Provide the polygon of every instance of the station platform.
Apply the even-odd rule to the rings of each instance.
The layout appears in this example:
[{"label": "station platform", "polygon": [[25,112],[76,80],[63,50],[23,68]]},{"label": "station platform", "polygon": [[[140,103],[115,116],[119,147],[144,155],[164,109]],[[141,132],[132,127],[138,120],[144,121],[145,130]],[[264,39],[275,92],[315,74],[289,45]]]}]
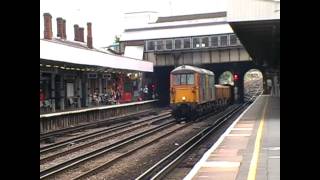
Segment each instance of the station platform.
[{"label": "station platform", "polygon": [[40,133],[44,133],[65,128],[95,121],[98,121],[103,119],[107,119],[113,117],[118,117],[132,114],[141,112],[157,107],[158,100],[146,100],[148,101],[143,101],[127,103],[122,104],[112,105],[101,106],[89,108],[84,108],[77,110],[68,111],[52,113],[44,114],[40,114]]},{"label": "station platform", "polygon": [[280,179],[280,97],[276,97],[268,95],[261,95],[241,114],[210,149],[202,157],[184,179],[185,180],[206,180],[210,179],[229,180],[276,180]]}]

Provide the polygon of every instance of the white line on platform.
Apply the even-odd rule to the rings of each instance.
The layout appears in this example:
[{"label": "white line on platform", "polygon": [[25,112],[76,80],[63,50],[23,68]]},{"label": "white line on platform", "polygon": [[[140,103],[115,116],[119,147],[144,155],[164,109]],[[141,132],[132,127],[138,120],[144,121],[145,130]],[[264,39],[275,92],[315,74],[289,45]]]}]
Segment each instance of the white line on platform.
[{"label": "white line on platform", "polygon": [[246,137],[250,136],[252,134],[229,134],[226,136],[230,137],[228,136],[233,136]]},{"label": "white line on platform", "polygon": [[203,163],[207,160],[210,155],[221,143],[224,139],[227,134],[229,134],[236,124],[249,109],[256,103],[259,98],[261,98],[261,94],[258,98],[256,98],[254,102],[243,112],[241,114],[231,125],[220,137],[215,143],[203,156],[193,168],[187,175],[183,180],[191,180],[201,167]]},{"label": "white line on platform", "polygon": [[232,128],[233,131],[248,131],[252,130],[252,128]]},{"label": "white line on platform", "polygon": [[280,147],[267,147],[269,148],[264,148],[264,149],[273,151],[280,150]]},{"label": "white line on platform", "polygon": [[267,158],[272,159],[280,159],[280,156],[270,156]]}]

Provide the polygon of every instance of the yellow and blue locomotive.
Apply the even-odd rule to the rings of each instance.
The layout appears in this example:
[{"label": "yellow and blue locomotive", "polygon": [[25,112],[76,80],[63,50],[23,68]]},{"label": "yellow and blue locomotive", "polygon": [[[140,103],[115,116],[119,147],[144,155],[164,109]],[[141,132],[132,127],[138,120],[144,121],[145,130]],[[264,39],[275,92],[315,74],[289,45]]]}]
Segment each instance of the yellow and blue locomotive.
[{"label": "yellow and blue locomotive", "polygon": [[208,70],[192,66],[187,65],[183,65],[178,67],[171,71],[170,76],[170,103],[172,110],[172,115],[178,120],[182,118],[193,119],[201,115],[211,112],[215,110],[220,109],[232,102],[233,96],[233,89],[231,86],[221,85],[215,85],[215,77],[213,72]]}]

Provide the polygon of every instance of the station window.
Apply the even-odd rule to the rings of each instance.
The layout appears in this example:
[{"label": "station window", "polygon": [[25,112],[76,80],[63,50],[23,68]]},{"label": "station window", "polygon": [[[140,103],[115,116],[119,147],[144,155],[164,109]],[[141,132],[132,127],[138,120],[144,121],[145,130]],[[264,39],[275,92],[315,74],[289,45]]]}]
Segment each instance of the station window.
[{"label": "station window", "polygon": [[201,47],[200,44],[200,39],[198,38],[193,38],[193,48],[200,48]]},{"label": "station window", "polygon": [[147,49],[148,51],[152,51],[155,50],[155,42],[153,41],[147,41]]},{"label": "station window", "polygon": [[209,47],[209,38],[208,37],[205,37],[201,38],[201,47]]},{"label": "station window", "polygon": [[162,40],[158,40],[157,42],[156,40],[156,50],[163,50],[163,41]]},{"label": "station window", "polygon": [[218,36],[215,36],[211,37],[211,47],[217,47],[218,45]]},{"label": "station window", "polygon": [[191,45],[190,38],[187,38],[183,39],[183,48],[191,48]]},{"label": "station window", "polygon": [[175,49],[181,49],[182,41],[181,39],[175,39],[174,41],[175,45]]},{"label": "station window", "polygon": [[172,40],[165,40],[166,48],[166,49],[171,50],[172,48]]},{"label": "station window", "polygon": [[231,36],[230,34],[230,45],[237,45],[237,39],[236,35],[232,34]]},{"label": "station window", "polygon": [[226,35],[222,35],[224,36],[220,36],[220,46],[227,46],[228,44],[228,36]]}]

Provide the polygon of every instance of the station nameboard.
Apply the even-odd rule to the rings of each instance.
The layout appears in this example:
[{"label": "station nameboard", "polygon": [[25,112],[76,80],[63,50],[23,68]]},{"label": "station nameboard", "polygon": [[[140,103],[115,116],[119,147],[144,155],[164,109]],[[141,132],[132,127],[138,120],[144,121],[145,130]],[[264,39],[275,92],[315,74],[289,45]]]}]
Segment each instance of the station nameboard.
[{"label": "station nameboard", "polygon": [[88,78],[91,79],[97,79],[97,75],[98,77],[97,73],[88,73]]}]

